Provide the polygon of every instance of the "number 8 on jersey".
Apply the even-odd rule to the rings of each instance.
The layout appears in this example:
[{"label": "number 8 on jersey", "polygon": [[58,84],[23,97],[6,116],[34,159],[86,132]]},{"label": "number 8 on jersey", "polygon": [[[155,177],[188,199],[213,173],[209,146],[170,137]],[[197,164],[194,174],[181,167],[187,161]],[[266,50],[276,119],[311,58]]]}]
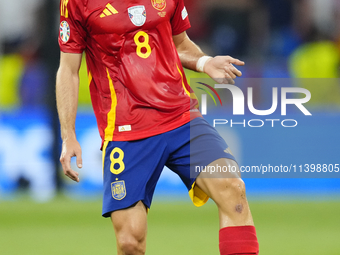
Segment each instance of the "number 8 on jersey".
[{"label": "number 8 on jersey", "polygon": [[[149,57],[151,53],[151,48],[149,44],[149,36],[146,32],[142,31],[139,31],[134,37],[134,41],[136,44],[137,45],[136,54],[140,57],[145,59]],[[144,52],[143,54],[142,50],[144,47],[146,50],[145,54]],[[140,39],[142,36],[144,40],[142,43],[140,40]]]}]

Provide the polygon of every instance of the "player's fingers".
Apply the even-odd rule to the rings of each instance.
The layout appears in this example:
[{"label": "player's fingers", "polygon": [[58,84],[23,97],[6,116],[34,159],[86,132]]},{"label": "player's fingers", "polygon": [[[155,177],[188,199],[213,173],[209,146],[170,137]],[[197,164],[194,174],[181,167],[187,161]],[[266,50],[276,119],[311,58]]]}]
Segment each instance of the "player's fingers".
[{"label": "player's fingers", "polygon": [[213,78],[214,81],[220,84],[229,84],[228,80],[225,78]]},{"label": "player's fingers", "polygon": [[245,62],[241,61],[241,60],[230,57],[229,56],[228,62],[233,64],[241,66],[245,65]]},{"label": "player's fingers", "polygon": [[226,77],[226,74],[225,73],[221,73],[218,75],[212,76],[213,80],[216,82],[220,84],[230,84],[230,83]]},{"label": "player's fingers", "polygon": [[226,73],[225,78],[225,82],[226,80],[227,84],[231,84],[234,85],[235,83],[234,79],[228,74],[230,73]]},{"label": "player's fingers", "polygon": [[82,168],[82,155],[81,151],[80,151],[76,153],[76,160],[77,166],[78,168]]},{"label": "player's fingers", "polygon": [[230,68],[230,65],[229,67],[227,66],[224,68],[226,73],[228,74],[230,78],[235,79],[236,77],[236,76]]},{"label": "player's fingers", "polygon": [[62,163],[63,170],[65,175],[71,179],[77,182],[79,182],[78,174],[79,176],[79,174],[71,169],[71,165],[70,164],[71,158],[65,155],[62,155],[60,159],[61,165]]},{"label": "player's fingers", "polygon": [[71,158],[66,156],[65,154],[62,154],[60,158],[60,162],[61,162],[64,173],[66,174],[66,172],[69,168],[70,170],[70,162]]},{"label": "player's fingers", "polygon": [[71,169],[69,171],[68,169],[65,173],[65,175],[74,181],[79,182],[79,174]]},{"label": "player's fingers", "polygon": [[76,182],[79,182],[79,178],[76,174],[72,174],[70,173],[65,175],[70,178],[72,180]]},{"label": "player's fingers", "polygon": [[239,77],[242,76],[242,72],[240,71],[231,64],[230,65],[230,69],[232,72],[234,74]]}]

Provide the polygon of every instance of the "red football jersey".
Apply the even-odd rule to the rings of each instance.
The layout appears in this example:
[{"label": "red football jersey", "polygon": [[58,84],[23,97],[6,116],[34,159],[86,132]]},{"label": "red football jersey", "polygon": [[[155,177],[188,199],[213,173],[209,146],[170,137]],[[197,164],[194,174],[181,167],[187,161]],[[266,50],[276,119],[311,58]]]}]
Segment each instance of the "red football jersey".
[{"label": "red football jersey", "polygon": [[91,98],[100,134],[103,140],[112,141],[124,141],[140,139],[166,132],[176,128],[190,121],[190,118],[201,116],[197,108],[198,102],[187,82],[172,36],[183,32],[190,27],[187,11],[182,0],[128,0],[124,1],[102,0],[61,0],[60,11],[61,22],[60,27],[59,44],[62,52],[69,53],[81,53],[85,51],[89,77]]}]

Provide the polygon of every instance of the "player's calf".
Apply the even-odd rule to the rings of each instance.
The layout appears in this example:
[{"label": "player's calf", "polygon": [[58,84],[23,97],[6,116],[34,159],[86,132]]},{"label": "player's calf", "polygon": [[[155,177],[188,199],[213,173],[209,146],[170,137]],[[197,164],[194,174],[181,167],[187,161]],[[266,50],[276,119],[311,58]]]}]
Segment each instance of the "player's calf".
[{"label": "player's calf", "polygon": [[213,195],[212,198],[216,203],[219,209],[220,213],[221,227],[226,227],[226,224],[222,224],[225,222],[225,218],[228,218],[228,226],[253,225],[253,222],[249,207],[246,196],[245,183],[239,178],[227,178],[219,180],[217,187],[219,188],[218,193]]},{"label": "player's calf", "polygon": [[[215,175],[205,175],[201,173],[199,177],[196,181],[196,184],[217,204],[219,212],[220,227],[219,238],[220,244],[219,246],[221,255],[232,255],[236,254],[253,255],[258,254],[259,248],[253,221],[246,196],[245,185],[244,183],[237,172],[218,173]],[[210,165],[231,166],[238,168],[237,163],[231,159],[222,158],[210,164]]]},{"label": "player's calf", "polygon": [[219,211],[220,219],[220,228],[231,226],[249,225],[253,225],[253,222],[248,203],[246,197],[245,185],[241,178],[198,178],[196,182],[199,187],[215,202],[218,207]]}]

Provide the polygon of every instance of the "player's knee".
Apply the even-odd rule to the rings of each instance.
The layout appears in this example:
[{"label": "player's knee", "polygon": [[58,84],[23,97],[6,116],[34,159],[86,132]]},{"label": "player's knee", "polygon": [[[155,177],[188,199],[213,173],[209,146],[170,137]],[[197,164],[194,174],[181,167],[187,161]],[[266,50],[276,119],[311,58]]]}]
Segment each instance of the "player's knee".
[{"label": "player's knee", "polygon": [[123,235],[119,235],[121,236],[118,238],[118,245],[120,249],[124,255],[136,255],[145,254],[145,241],[144,236],[137,237],[132,235],[128,235],[127,234]]},{"label": "player's knee", "polygon": [[241,197],[242,198],[246,198],[246,193],[245,184],[243,180],[239,178],[235,179],[234,180],[232,183],[231,188],[235,193],[236,195]]},{"label": "player's knee", "polygon": [[245,199],[246,197],[245,185],[243,180],[239,178],[227,178],[226,180],[225,178],[225,183],[224,187],[225,187],[224,193],[226,193],[229,198],[231,196],[237,199],[242,198],[240,199]]}]

